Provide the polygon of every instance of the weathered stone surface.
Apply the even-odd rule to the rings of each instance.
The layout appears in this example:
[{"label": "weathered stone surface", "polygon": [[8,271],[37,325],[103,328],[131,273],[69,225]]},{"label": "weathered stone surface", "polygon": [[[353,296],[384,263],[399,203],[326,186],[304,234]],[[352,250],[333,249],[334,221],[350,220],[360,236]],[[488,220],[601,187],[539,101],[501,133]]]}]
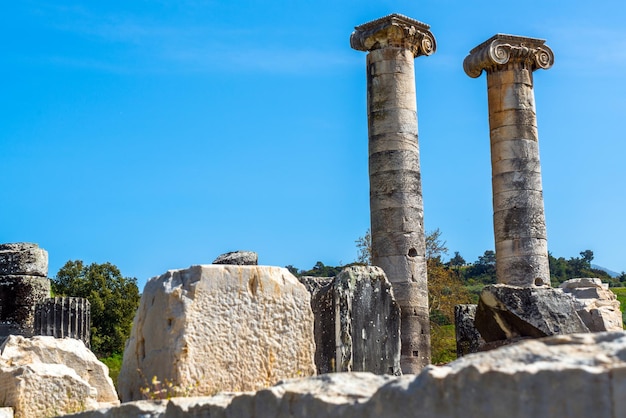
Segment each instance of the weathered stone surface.
[{"label": "weathered stone surface", "polygon": [[474,324],[476,313],[477,305],[471,304],[455,305],[455,330],[457,353],[457,357],[459,357],[472,353],[478,352],[480,348],[485,342],[476,328]]},{"label": "weathered stone surface", "polygon": [[188,395],[205,395],[224,390],[254,390],[269,386],[284,378],[315,374],[313,328],[313,316],[310,305],[310,294],[286,268],[262,266],[203,265],[181,270],[173,270],[149,280],[144,290],[126,349],[118,383],[121,398],[124,402],[142,398],[141,388],[146,387],[153,376],[187,389]]},{"label": "weathered stone surface", "polygon": [[613,292],[608,289],[608,284],[604,284],[597,278],[578,278],[569,280],[561,284],[560,287],[564,292],[573,296],[578,310],[578,314],[591,332],[608,331],[619,331],[623,329],[623,318],[620,309],[620,303]]},{"label": "weathered stone surface", "polygon": [[258,265],[258,255],[256,252],[246,251],[235,251],[226,253],[219,256],[214,260],[212,264],[223,265]]},{"label": "weathered stone surface", "polygon": [[532,71],[539,68],[549,69],[554,60],[553,53],[544,40],[510,35],[498,34],[471,50],[464,62],[465,72],[471,77],[479,77],[484,70],[487,74],[494,214],[494,232],[496,248],[496,274],[498,283],[527,287],[550,286],[547,241],[542,188]]},{"label": "weathered stone surface", "polygon": [[47,251],[41,248],[37,244],[31,243],[8,243],[6,244],[0,244],[0,275],[21,275],[46,277],[48,272],[48,255]]},{"label": "weathered stone surface", "polygon": [[44,418],[78,412],[86,410],[94,410],[101,407],[96,399],[96,391],[72,369],[62,364],[49,364],[35,363],[27,365],[0,367],[0,404],[13,406],[15,413],[15,417],[32,418]]},{"label": "weathered stone surface", "polygon": [[551,335],[590,332],[579,316],[573,297],[559,289],[554,289],[547,287],[517,287],[499,284],[486,286],[481,293],[475,319],[475,325],[485,341],[490,342],[521,337],[532,337],[537,338]]},{"label": "weathered stone surface", "polygon": [[103,363],[99,362],[93,353],[87,349],[83,343],[74,339],[56,339],[52,337],[40,337],[26,338],[22,336],[9,336],[0,348],[0,404],[13,407],[16,417],[47,417],[91,409],[119,403],[113,383],[108,375],[108,369]]},{"label": "weathered stone surface", "polygon": [[392,14],[356,27],[350,38],[352,48],[367,52],[367,82],[370,194],[372,264],[382,268],[393,287],[396,299],[402,311],[401,332],[401,365],[403,373],[416,373],[430,362],[430,331],[429,327],[423,210],[419,156],[414,66],[415,57],[433,54],[436,49],[435,39],[428,25],[402,15]]},{"label": "weathered stone surface", "polygon": [[300,279],[312,293],[311,304],[315,319],[315,340],[316,344],[315,361],[318,373],[353,371],[368,371],[377,374],[400,374],[400,309],[394,298],[392,288],[381,268],[368,266],[354,266],[345,268],[335,279],[305,277]]},{"label": "weathered stone surface", "polygon": [[36,304],[41,302],[50,297],[50,281],[45,277],[20,275],[5,275],[0,277],[0,342],[9,335],[17,335],[32,336],[33,332],[35,308]]},{"label": "weathered stone surface", "polygon": [[97,402],[118,402],[118,398],[112,381],[109,376],[107,367],[100,361],[96,357],[80,340],[68,338],[60,339],[52,337],[37,336],[30,338],[25,338],[21,336],[9,336],[0,348],[0,364],[8,364],[12,366],[30,366],[34,364],[50,364],[54,365],[61,364],[71,368],[79,377],[85,381],[95,390]]},{"label": "weathered stone surface", "polygon": [[0,418],[14,418],[14,413],[13,408],[9,407],[0,407]]},{"label": "weathered stone surface", "polygon": [[169,401],[128,403],[116,407],[72,415],[76,418],[99,418],[137,416],[148,416],[156,418],[194,416],[259,418],[263,417],[296,418],[329,416],[341,418],[372,417],[401,418],[455,418],[462,417],[475,418],[492,417],[525,418],[529,417],[612,418],[622,416],[626,403],[626,337],[623,332],[565,335],[525,341],[487,352],[468,355],[445,366],[429,366],[418,376],[389,377],[363,373],[328,374],[306,379],[290,380],[255,393],[221,394],[208,398],[177,398]]}]

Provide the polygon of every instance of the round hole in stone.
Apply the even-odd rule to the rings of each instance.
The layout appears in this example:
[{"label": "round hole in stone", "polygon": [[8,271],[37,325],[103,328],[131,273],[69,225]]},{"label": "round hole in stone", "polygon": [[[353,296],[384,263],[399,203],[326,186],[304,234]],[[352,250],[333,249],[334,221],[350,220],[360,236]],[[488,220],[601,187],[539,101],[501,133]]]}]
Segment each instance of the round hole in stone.
[{"label": "round hole in stone", "polygon": [[410,248],[408,252],[408,256],[411,257],[415,257],[417,256],[417,252],[415,248]]},{"label": "round hole in stone", "polygon": [[537,286],[543,286],[544,284],[544,283],[543,279],[539,278],[536,278],[534,281],[534,285]]}]

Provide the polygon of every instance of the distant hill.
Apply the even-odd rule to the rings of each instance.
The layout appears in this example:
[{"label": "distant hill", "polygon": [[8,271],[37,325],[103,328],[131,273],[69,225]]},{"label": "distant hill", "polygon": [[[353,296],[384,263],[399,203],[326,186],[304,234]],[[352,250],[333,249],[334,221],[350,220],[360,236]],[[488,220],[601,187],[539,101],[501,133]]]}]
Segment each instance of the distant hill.
[{"label": "distant hill", "polygon": [[601,266],[593,264],[591,264],[591,267],[594,269],[602,270],[603,271],[610,275],[613,278],[620,276],[620,273],[615,272]]}]

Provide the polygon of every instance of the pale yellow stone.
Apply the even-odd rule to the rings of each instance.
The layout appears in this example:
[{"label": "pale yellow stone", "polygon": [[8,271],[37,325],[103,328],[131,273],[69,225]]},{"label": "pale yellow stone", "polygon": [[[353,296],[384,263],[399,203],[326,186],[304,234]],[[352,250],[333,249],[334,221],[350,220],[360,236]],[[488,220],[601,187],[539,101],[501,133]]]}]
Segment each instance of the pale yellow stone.
[{"label": "pale yellow stone", "polygon": [[217,391],[254,390],[270,386],[282,379],[315,374],[314,356],[313,317],[310,305],[310,294],[298,280],[284,268],[263,266],[203,265],[181,270],[172,270],[159,277],[152,278],[145,287],[127,346],[119,379],[119,390],[123,401],[142,399],[141,388],[155,386],[150,383],[154,376],[163,384],[170,382],[187,395],[209,395]]}]

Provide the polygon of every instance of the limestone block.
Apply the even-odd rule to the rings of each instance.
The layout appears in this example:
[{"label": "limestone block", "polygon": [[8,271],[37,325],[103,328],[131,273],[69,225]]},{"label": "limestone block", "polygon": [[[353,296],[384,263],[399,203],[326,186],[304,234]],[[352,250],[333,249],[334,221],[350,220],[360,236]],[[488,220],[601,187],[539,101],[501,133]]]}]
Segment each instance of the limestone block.
[{"label": "limestone block", "polygon": [[161,382],[169,381],[181,388],[189,395],[207,395],[217,391],[252,390],[266,387],[286,378],[315,374],[314,354],[313,315],[310,305],[310,294],[287,269],[267,266],[201,265],[181,270],[173,270],[149,280],[143,292],[126,350],[118,383],[120,394],[124,402],[142,398],[141,388],[147,387],[155,375]]},{"label": "limestone block", "polygon": [[623,318],[620,308],[620,303],[617,299],[615,294],[611,291],[597,278],[579,278],[569,280],[561,284],[560,287],[564,292],[573,296],[578,310],[579,315],[591,332],[610,331],[618,331],[623,329]]},{"label": "limestone block", "polygon": [[9,405],[14,408],[16,418],[42,418],[89,410],[99,409],[100,405],[97,401],[97,391],[84,380],[71,368],[61,364],[33,363],[25,365],[0,366],[0,404]]},{"label": "limestone block", "polygon": [[248,251],[237,251],[235,252],[230,252],[223,254],[219,256],[214,260],[212,264],[225,265],[258,265],[258,255],[256,252]]},{"label": "limestone block", "polygon": [[480,348],[485,342],[480,335],[474,324],[476,313],[477,305],[469,304],[455,305],[455,330],[457,357],[460,357],[472,353],[478,352]]},{"label": "limestone block", "polygon": [[578,314],[574,299],[571,295],[565,293],[560,289],[555,289],[547,287],[518,287],[499,284],[486,286],[481,293],[476,314],[475,325],[483,338],[487,342],[523,337],[530,337],[537,338],[551,335],[590,332]]},{"label": "limestone block", "polygon": [[610,418],[622,416],[626,403],[626,334],[622,332],[562,335],[535,340],[527,340],[491,351],[468,355],[444,366],[429,366],[421,374],[399,377],[379,376],[368,373],[338,373],[285,381],[275,386],[255,392],[219,394],[213,397],[175,398],[168,401],[126,403],[116,407],[73,415],[74,418],[110,418],[142,416],[157,418],[170,418],[184,416],[274,418],[334,417],[339,418],[425,418],[492,417],[525,418],[531,417]]},{"label": "limestone block", "polygon": [[353,266],[343,269],[338,276],[331,280],[304,277],[300,279],[312,293],[311,305],[315,318],[315,337],[316,347],[315,360],[318,373],[353,371],[368,371],[377,374],[400,374],[400,309],[393,296],[392,287],[381,268],[368,266]]},{"label": "limestone block", "polygon": [[0,244],[0,275],[25,275],[46,277],[48,272],[48,254],[46,250],[39,248],[37,244],[31,243],[9,243],[7,244]]},{"label": "limestone block", "polygon": [[64,365],[72,369],[75,374],[90,385],[94,391],[96,401],[103,403],[118,402],[117,394],[106,365],[99,361],[93,353],[79,340],[70,338],[59,339],[52,337],[38,336],[30,338],[12,335],[8,337],[0,348],[0,363],[8,364],[14,366],[31,366],[35,364]]}]

